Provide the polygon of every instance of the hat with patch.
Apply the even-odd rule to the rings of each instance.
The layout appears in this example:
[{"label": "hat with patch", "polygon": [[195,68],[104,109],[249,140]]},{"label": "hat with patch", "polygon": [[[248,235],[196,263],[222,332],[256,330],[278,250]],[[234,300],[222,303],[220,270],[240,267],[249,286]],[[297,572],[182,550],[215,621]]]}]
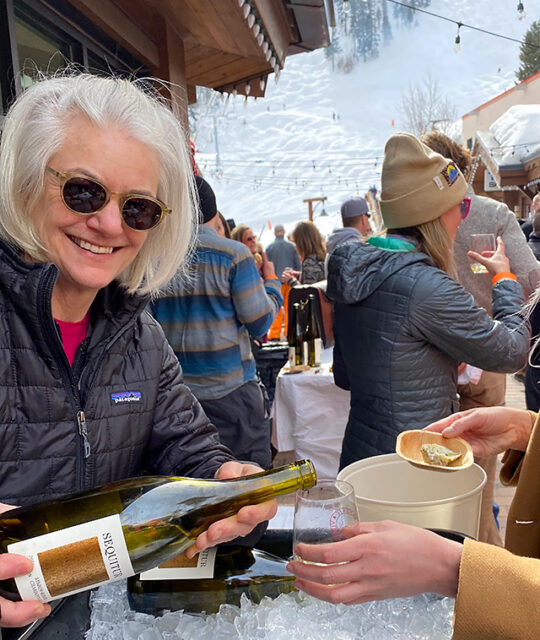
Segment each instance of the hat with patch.
[{"label": "hat with patch", "polygon": [[210,185],[201,176],[196,176],[195,179],[199,200],[199,205],[198,209],[199,215],[199,222],[204,223],[208,222],[216,216],[217,212],[217,207],[215,195]]},{"label": "hat with patch", "polygon": [[343,220],[365,215],[369,216],[369,207],[367,201],[363,198],[356,198],[345,201],[342,205],[341,208],[341,215]]},{"label": "hat with patch", "polygon": [[399,133],[390,137],[386,144],[381,179],[382,186],[380,204],[384,224],[388,229],[415,226],[434,220],[463,200],[467,193],[468,185],[460,170],[454,162],[433,151],[414,136],[407,133]]}]

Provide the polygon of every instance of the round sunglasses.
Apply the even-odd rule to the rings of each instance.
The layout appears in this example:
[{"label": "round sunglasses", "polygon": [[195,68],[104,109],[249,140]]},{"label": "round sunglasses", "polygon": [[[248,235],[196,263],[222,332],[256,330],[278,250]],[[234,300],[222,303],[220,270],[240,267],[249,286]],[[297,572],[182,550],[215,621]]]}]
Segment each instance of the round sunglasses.
[{"label": "round sunglasses", "polygon": [[95,180],[80,174],[59,172],[46,165],[46,170],[59,180],[62,199],[67,208],[80,215],[92,215],[97,213],[107,205],[112,195],[118,196],[120,209],[123,220],[127,226],[137,231],[147,231],[156,227],[171,210],[163,203],[157,199],[150,196],[133,193],[122,194],[110,190]]}]

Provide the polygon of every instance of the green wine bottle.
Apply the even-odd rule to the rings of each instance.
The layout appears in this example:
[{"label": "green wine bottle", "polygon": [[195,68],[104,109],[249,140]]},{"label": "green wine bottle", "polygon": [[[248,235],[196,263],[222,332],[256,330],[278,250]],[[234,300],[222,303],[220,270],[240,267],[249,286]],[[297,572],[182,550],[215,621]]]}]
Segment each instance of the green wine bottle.
[{"label": "green wine bottle", "polygon": [[208,480],[174,477],[144,477],[125,480],[49,502],[8,511],[0,515],[0,550],[26,555],[34,562],[34,570],[29,574],[1,583],[2,595],[11,592],[15,599],[36,599],[46,602],[151,569],[184,551],[204,531],[215,521],[235,514],[244,506],[264,502],[276,496],[313,486],[316,481],[316,474],[311,461],[300,461],[293,464],[237,479],[223,480]]},{"label": "green wine bottle", "polygon": [[307,343],[308,347],[308,355],[307,364],[311,367],[321,366],[321,352],[322,346],[321,333],[317,313],[316,301],[314,294],[309,294],[307,323],[304,335],[304,339]]},{"label": "green wine bottle", "polygon": [[[160,615],[166,610],[182,610],[188,613],[217,613],[221,604],[239,605],[242,593],[257,605],[265,596],[274,598],[283,593],[288,593],[294,590],[295,577],[286,571],[287,561],[264,551],[237,546],[208,549],[201,553],[198,559],[199,564],[209,568],[208,577],[180,579],[144,579],[145,574],[128,578],[128,598],[131,608],[137,611],[154,615]],[[175,569],[164,568],[146,572],[150,574],[161,571],[166,573]],[[190,571],[185,566],[177,571]]]}]

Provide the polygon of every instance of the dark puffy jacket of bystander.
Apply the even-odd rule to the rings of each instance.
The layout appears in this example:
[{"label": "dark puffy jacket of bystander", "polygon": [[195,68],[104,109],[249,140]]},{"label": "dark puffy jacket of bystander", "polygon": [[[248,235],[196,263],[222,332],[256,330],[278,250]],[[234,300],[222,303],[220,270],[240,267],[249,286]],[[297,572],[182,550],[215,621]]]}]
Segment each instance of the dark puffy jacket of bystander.
[{"label": "dark puffy jacket of bystander", "polygon": [[187,387],[183,384],[181,368],[159,325],[146,310],[147,298],[128,295],[114,283],[100,291],[96,300],[101,312],[91,316],[89,337],[80,345],[72,369],[65,355],[59,333],[51,313],[51,293],[59,271],[53,264],[33,264],[20,260],[16,252],[0,241],[0,502],[22,506],[137,475],[141,473],[211,477],[224,462],[234,459],[228,449],[221,445],[216,431]]},{"label": "dark puffy jacket of bystander", "polygon": [[336,248],[329,260],[327,294],[334,302],[335,321],[334,376],[337,386],[351,390],[351,407],[341,455],[341,468],[364,457],[394,452],[397,435],[404,430],[421,428],[458,410],[456,388],[458,363],[465,362],[488,371],[513,372],[525,365],[529,344],[530,327],[520,313],[523,297],[521,284],[509,279],[500,280],[493,288],[493,320],[483,308],[477,307],[471,295],[446,273],[436,267],[427,255],[418,251],[391,251],[363,243],[349,243]]}]

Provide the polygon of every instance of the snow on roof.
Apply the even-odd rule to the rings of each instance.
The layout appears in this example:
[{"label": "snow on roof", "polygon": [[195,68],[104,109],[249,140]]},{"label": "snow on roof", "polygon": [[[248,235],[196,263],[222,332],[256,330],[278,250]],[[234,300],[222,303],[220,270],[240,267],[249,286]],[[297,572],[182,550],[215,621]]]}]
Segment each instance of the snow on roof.
[{"label": "snow on roof", "polygon": [[[489,135],[484,132],[480,135],[484,143],[489,149],[499,165],[514,165],[518,163],[523,163],[530,159],[540,155],[540,105],[516,105],[511,107],[490,126]],[[495,141],[497,148],[492,148]]]}]

